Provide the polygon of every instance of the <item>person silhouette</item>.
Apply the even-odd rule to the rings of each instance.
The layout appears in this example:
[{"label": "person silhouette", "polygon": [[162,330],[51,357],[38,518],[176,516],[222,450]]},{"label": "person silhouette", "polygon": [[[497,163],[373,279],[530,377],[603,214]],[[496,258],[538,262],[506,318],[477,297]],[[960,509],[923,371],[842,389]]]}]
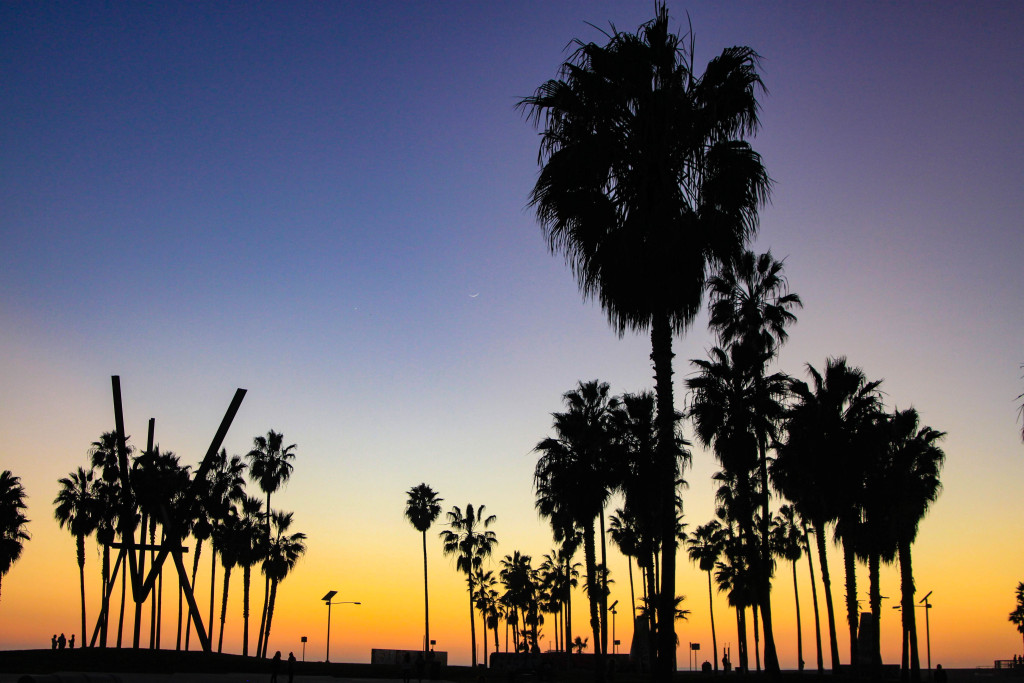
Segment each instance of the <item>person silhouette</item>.
[{"label": "person silhouette", "polygon": [[75,645],[75,634],[72,634],[69,640],[69,649],[74,649]]},{"label": "person silhouette", "polygon": [[948,680],[946,671],[943,668],[941,664],[937,664],[936,669],[934,675],[934,683],[947,683],[947,679]]},{"label": "person silhouette", "polygon": [[67,640],[64,634],[62,632],[58,638],[58,649],[63,650],[66,646]]},{"label": "person silhouette", "polygon": [[57,635],[53,633],[51,640],[51,648],[52,650],[56,650],[58,646],[58,642]]},{"label": "person silhouette", "polygon": [[276,651],[274,656],[272,659],[272,673],[270,683],[277,683],[277,679],[280,665],[281,661],[281,651]]},{"label": "person silhouette", "polygon": [[294,673],[294,667],[296,660],[293,652],[290,652],[287,662],[288,683],[293,683]]}]

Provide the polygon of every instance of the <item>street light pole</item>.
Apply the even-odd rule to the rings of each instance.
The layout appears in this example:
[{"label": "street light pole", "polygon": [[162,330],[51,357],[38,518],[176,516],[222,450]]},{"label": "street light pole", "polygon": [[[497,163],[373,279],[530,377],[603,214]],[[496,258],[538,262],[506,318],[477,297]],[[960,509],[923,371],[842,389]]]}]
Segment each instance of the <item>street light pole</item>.
[{"label": "street light pole", "polygon": [[929,591],[919,602],[919,604],[923,603],[926,610],[926,632],[927,654],[929,677],[931,679],[931,667],[930,644],[930,632],[929,613],[932,606],[927,600],[934,591]]},{"label": "street light pole", "polygon": [[617,648],[618,642],[616,639],[616,617],[617,613],[616,609],[615,609],[618,603],[618,599],[610,606],[610,610],[613,618],[613,654],[617,654]]},{"label": "street light pole", "polygon": [[328,608],[327,636],[325,661],[329,664],[330,638],[331,614],[331,608],[332,604],[348,604],[361,605],[361,602],[353,601],[349,601],[331,602],[332,598],[338,593],[332,590],[327,593],[321,600],[325,602]]}]

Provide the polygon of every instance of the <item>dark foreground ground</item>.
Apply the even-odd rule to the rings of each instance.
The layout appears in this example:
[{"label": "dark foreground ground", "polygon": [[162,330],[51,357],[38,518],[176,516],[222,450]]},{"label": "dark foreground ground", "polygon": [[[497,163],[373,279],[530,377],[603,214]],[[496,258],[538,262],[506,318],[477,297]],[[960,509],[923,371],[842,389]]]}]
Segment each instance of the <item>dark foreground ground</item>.
[{"label": "dark foreground ground", "polygon": [[[23,683],[95,683],[270,683],[271,661],[236,655],[193,652],[103,649],[67,650],[18,650],[0,651],[0,683],[20,683],[23,676],[30,676]],[[295,666],[295,683],[332,683],[331,679],[356,681],[379,680],[403,681],[403,670],[399,667],[351,663],[297,662]],[[476,670],[461,666],[448,666],[440,673],[440,680],[455,683],[592,683],[594,673],[583,670],[558,671],[543,675],[520,674],[515,676],[507,672]],[[1024,677],[1016,676],[1009,677],[987,669],[948,670],[948,683],[1012,683],[1024,681]],[[607,683],[648,683],[649,675],[619,672],[607,678]],[[676,680],[682,683],[695,683],[720,676],[684,671],[676,674]],[[763,674],[722,676],[732,683],[758,683],[767,680]],[[818,678],[816,673],[783,672],[777,680],[795,682]],[[852,677],[827,675],[821,678],[829,683],[845,683],[854,681]],[[286,663],[281,664],[279,683],[287,683]],[[413,673],[412,683],[419,683]]]}]

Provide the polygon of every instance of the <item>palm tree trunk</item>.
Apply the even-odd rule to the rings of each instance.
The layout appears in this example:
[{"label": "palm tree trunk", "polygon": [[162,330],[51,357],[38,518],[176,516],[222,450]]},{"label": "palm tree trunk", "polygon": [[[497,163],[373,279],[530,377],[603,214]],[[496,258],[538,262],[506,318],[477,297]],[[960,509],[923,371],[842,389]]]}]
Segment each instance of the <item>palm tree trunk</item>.
[{"label": "palm tree trunk", "polygon": [[631,623],[634,629],[635,627],[636,612],[635,601],[635,593],[633,575],[633,567],[632,556],[627,555],[627,559],[630,583],[631,608]]},{"label": "palm tree trunk", "polygon": [[110,574],[110,550],[109,545],[104,544],[102,558],[103,588],[103,595],[102,616],[100,636],[100,644],[101,648],[106,648],[107,644],[108,627],[109,619],[109,599],[111,591],[110,586],[111,581]]},{"label": "palm tree trunk", "polygon": [[251,575],[251,564],[245,563],[243,570],[243,620],[244,624],[243,629],[243,656],[248,656],[249,619],[250,615],[249,607]]},{"label": "palm tree trunk", "polygon": [[856,594],[856,574],[855,557],[852,547],[852,543],[844,540],[843,547],[846,593],[847,622],[849,633],[851,667],[856,673],[859,668],[859,650],[857,641],[858,609]]},{"label": "palm tree trunk", "polygon": [[184,589],[179,581],[178,594],[178,612],[177,629],[176,650],[180,652],[182,644],[183,610],[182,603],[183,605],[183,595]]},{"label": "palm tree trunk", "polygon": [[211,554],[211,573],[210,596],[208,624],[209,630],[209,640],[212,648],[212,632],[214,621],[214,606],[215,596],[216,574],[216,564],[217,549],[216,544],[213,544]]},{"label": "palm tree trunk", "polygon": [[81,639],[82,647],[85,647],[87,643],[86,632],[87,627],[86,610],[85,583],[84,574],[85,558],[84,535],[78,534],[76,537],[76,551],[80,577],[81,611]]},{"label": "palm tree trunk", "polygon": [[911,547],[909,541],[901,541],[898,546],[901,578],[901,605],[903,628],[909,638],[910,654],[909,652],[910,675],[912,683],[919,683],[921,679],[916,625],[915,604],[915,585],[912,572]]},{"label": "palm tree trunk", "polygon": [[226,618],[226,614],[231,572],[231,566],[225,566],[222,593],[222,601],[220,615],[220,624],[217,653],[222,653],[223,636]]},{"label": "palm tree trunk", "polygon": [[271,630],[272,620],[276,599],[276,594],[278,582],[277,580],[272,580],[267,611],[266,630],[265,628],[262,656],[265,659],[269,643],[269,638]]},{"label": "palm tree trunk", "polygon": [[872,676],[880,678],[882,662],[880,652],[880,630],[881,600],[879,580],[880,564],[880,557],[878,553],[872,552],[869,557],[869,599],[872,616],[873,628],[871,632],[870,657]]},{"label": "palm tree trunk", "polygon": [[765,668],[768,673],[773,675],[779,673],[779,665],[774,638],[771,605],[771,592],[772,558],[769,544],[770,540],[769,528],[771,517],[769,508],[770,502],[770,494],[768,480],[766,444],[762,437],[759,441],[759,461],[761,485],[761,545],[759,573],[761,611],[764,634],[764,648]]},{"label": "palm tree trunk", "polygon": [[674,627],[676,556],[676,483],[678,476],[675,431],[675,416],[672,381],[672,331],[668,313],[664,312],[653,315],[651,333],[652,352],[650,356],[654,366],[656,387],[658,450],[661,490],[652,496],[652,500],[660,501],[661,527],[661,591],[658,607],[657,655],[654,672],[654,679],[666,683],[671,680],[675,667],[676,641]]},{"label": "palm tree trunk", "polygon": [[571,654],[572,642],[572,630],[571,626],[572,620],[572,612],[571,608],[572,600],[571,574],[572,570],[571,565],[571,557],[566,560],[566,613],[563,631],[566,645],[566,652]]},{"label": "palm tree trunk", "polygon": [[[133,649],[137,649],[140,647],[141,635],[142,609],[142,603],[141,596],[136,594],[133,579],[133,599],[135,608],[134,613],[133,636]],[[140,531],[140,545],[144,545],[146,540],[146,531],[148,523],[148,516],[144,513],[141,518]],[[140,576],[145,577],[145,566],[146,552],[143,550],[139,550],[138,565],[138,571]]]},{"label": "palm tree trunk", "polygon": [[[118,627],[117,648],[121,649],[123,641],[123,627],[125,607],[127,583],[126,581],[128,572],[127,559],[125,559],[121,574],[121,594]],[[125,552],[122,548],[121,552]]]},{"label": "palm tree trunk", "polygon": [[709,602],[709,611],[711,626],[713,645],[713,655],[712,659],[714,666],[714,672],[718,671],[717,641],[714,621],[713,604],[712,575],[710,570],[708,570]]},{"label": "palm tree trunk", "polygon": [[261,619],[260,628],[258,633],[257,656],[261,658],[265,656],[265,642],[267,615],[270,596],[270,579],[269,575],[265,575],[265,592],[263,606],[261,614]]},{"label": "palm tree trunk", "polygon": [[[149,648],[154,649],[156,642],[156,632],[158,621],[157,614],[159,590],[151,590],[149,598],[150,602],[150,637]],[[155,538],[156,522],[155,517],[151,517],[149,530],[150,542],[151,547],[155,545]],[[155,551],[150,551],[151,564],[155,565]]]},{"label": "palm tree trunk", "polygon": [[808,532],[806,521],[802,521],[802,526],[804,534],[805,548],[808,561],[812,594],[812,600],[815,622],[815,631],[817,651],[817,666],[819,674],[824,673],[823,660],[823,656],[819,613],[816,588],[813,567],[813,557],[809,541]]},{"label": "palm tree trunk", "polygon": [[467,579],[469,594],[469,607],[471,631],[471,659],[473,671],[477,665],[477,657],[475,635],[475,623],[473,601],[473,583],[471,570],[467,572]]},{"label": "palm tree trunk", "polygon": [[[202,539],[196,539],[196,548],[193,560],[193,565],[191,577],[191,585],[193,590],[195,590],[197,572],[199,563],[202,546]],[[189,648],[189,645],[192,622],[192,614],[190,609],[186,625],[185,642],[185,646],[186,652]]]},{"label": "palm tree trunk", "polygon": [[804,671],[804,662],[802,650],[802,628],[797,578],[796,561],[792,561],[792,569],[794,588],[794,594],[796,606],[797,637],[798,643],[798,671]]},{"label": "palm tree trunk", "polygon": [[831,667],[834,674],[838,672],[840,664],[833,604],[831,593],[831,585],[826,553],[824,523],[815,524],[816,542],[821,570],[823,587],[825,598],[830,638]]},{"label": "palm tree trunk", "polygon": [[747,672],[749,668],[749,662],[747,640],[746,619],[744,606],[736,606],[737,616],[738,643],[739,653],[739,662],[740,668],[743,672]]},{"label": "palm tree trunk", "polygon": [[[425,624],[424,650],[429,652],[430,646],[429,623],[429,602],[428,583],[427,560],[426,533],[425,529],[422,533],[423,556],[424,568],[424,598],[425,610],[424,608]],[[494,650],[497,651],[497,644]]]},{"label": "palm tree trunk", "polygon": [[595,542],[594,537],[593,520],[589,520],[584,531],[584,547],[587,576],[587,591],[590,615],[590,623],[597,662],[595,670],[599,673],[603,668],[603,664],[600,634],[600,621],[598,613],[598,603],[599,579],[597,575]]},{"label": "palm tree trunk", "polygon": [[759,608],[757,600],[752,603],[754,639],[755,659],[756,671],[761,672],[761,656],[760,637],[758,616]]},{"label": "palm tree trunk", "polygon": [[482,632],[481,630],[483,647],[483,667],[488,668],[489,661],[488,656],[488,644],[486,622],[486,612],[481,608],[481,616]]},{"label": "palm tree trunk", "polygon": [[602,506],[599,516],[599,524],[601,539],[601,565],[600,578],[601,576],[600,599],[601,635],[601,652],[607,654],[608,648],[608,597],[607,578],[606,535],[604,510]]}]

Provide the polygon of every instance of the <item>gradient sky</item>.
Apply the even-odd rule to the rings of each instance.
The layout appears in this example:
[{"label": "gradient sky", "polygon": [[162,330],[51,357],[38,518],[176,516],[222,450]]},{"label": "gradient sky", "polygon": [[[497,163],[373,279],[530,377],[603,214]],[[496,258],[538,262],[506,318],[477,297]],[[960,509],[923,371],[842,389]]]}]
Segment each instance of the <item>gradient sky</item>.
[{"label": "gradient sky", "polygon": [[[159,443],[194,464],[205,451],[236,386],[249,391],[224,446],[244,454],[253,436],[275,428],[299,446],[293,479],[275,500],[309,536],[309,553],[281,587],[271,649],[300,652],[299,636],[308,635],[307,659],[323,659],[326,616],[320,598],[328,589],[364,604],[335,609],[331,658],[368,662],[370,647],[417,648],[422,636],[422,573],[419,534],[402,518],[405,490],[425,480],[451,504],[482,503],[498,517],[499,557],[518,549],[539,559],[553,544],[533,509],[531,448],[550,431],[550,414],[578,380],[601,378],[617,393],[652,387],[647,338],[614,336],[596,305],[582,303],[562,258],[548,254],[526,200],[537,173],[538,134],[512,107],[556,72],[571,38],[604,41],[598,28],[633,30],[652,15],[652,2],[394,3],[1,3],[0,20],[0,466],[23,478],[33,538],[1,586],[0,648],[46,647],[52,632],[80,630],[74,542],[51,518],[58,479],[85,462],[88,444],[113,426],[109,376],[121,375],[128,431],[139,444],[153,416]],[[1023,572],[1024,452],[1014,398],[1024,390],[1024,280],[1022,235],[1024,6],[1019,3],[693,3],[669,5],[677,29],[691,19],[701,64],[734,43],[752,46],[764,57],[763,129],[754,142],[777,185],[754,247],[784,257],[791,286],[805,303],[779,365],[792,374],[841,354],[883,383],[890,407],[917,407],[925,423],[947,432],[943,494],[922,526],[914,557],[920,595],[932,589],[932,655],[946,666],[982,666],[1020,651],[1020,637],[1006,619]],[[435,539],[430,546],[432,635],[456,664],[469,662],[465,587]],[[692,614],[679,639],[710,648],[705,577],[684,561],[678,579]],[[684,507],[691,528],[712,518],[713,456],[696,447]],[[782,666],[795,666],[795,622],[789,567],[780,567],[773,598]],[[675,348],[677,404],[685,404],[684,380],[712,342],[701,319]],[[240,651],[241,578],[233,584],[225,649]],[[807,565],[800,563],[806,661],[814,660]],[[99,605],[99,553],[91,543],[87,563],[90,623]],[[898,615],[883,620],[883,657],[899,661]],[[734,620],[716,595],[719,644],[735,642]],[[615,555],[613,598],[628,604],[627,565]],[[900,593],[892,568],[883,575],[886,612]],[[841,565],[836,554],[834,600],[842,601]],[[629,621],[621,610],[617,637],[628,643]],[[206,563],[196,590],[210,590]],[[587,635],[580,607],[573,631]]]}]

